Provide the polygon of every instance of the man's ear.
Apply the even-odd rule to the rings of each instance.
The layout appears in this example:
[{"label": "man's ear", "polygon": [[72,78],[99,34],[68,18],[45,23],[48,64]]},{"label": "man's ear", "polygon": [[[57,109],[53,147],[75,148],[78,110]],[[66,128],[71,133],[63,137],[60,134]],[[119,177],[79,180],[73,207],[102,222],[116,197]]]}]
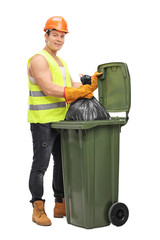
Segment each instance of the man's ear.
[{"label": "man's ear", "polygon": [[45,40],[46,43],[48,40],[48,34],[46,33],[44,34]]}]

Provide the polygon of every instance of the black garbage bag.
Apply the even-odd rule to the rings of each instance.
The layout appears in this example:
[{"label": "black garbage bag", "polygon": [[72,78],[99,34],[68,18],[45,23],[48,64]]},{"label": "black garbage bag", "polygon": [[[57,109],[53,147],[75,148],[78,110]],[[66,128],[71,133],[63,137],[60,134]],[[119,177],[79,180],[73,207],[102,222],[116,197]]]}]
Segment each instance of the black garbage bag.
[{"label": "black garbage bag", "polygon": [[[89,99],[85,98],[76,100],[75,102],[71,103],[65,118],[65,120],[72,121],[80,121],[99,120],[105,120],[110,119],[110,116],[105,107],[101,104],[98,101],[94,96],[93,98]],[[83,85],[87,84],[91,84],[91,77],[88,75],[83,75],[85,76],[81,77],[81,81]]]},{"label": "black garbage bag", "polygon": [[94,97],[90,99],[85,98],[76,100],[75,102],[71,103],[65,118],[65,120],[71,121],[81,121],[98,120],[103,120],[110,119],[110,115],[109,114],[103,105],[99,103],[97,99]]}]

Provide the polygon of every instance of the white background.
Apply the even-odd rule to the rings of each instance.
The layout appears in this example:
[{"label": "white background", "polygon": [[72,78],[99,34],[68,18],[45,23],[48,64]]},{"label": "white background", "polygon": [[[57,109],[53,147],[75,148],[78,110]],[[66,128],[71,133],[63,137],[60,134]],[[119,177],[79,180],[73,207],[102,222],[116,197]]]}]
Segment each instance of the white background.
[{"label": "white background", "polygon": [[[35,0],[22,1],[18,0],[7,0],[0,4],[1,47],[0,54],[1,62],[0,81],[1,89],[0,93],[1,113],[1,127],[0,138],[1,142],[0,185],[1,205],[0,215],[1,239],[63,239],[75,239],[90,238],[135,240],[136,239],[159,239],[160,193],[159,142],[160,130],[159,123],[160,119],[159,108],[160,103],[159,96],[159,81],[160,77],[159,70],[160,41],[159,30],[160,17],[159,12],[159,1],[137,0],[95,0],[83,0],[79,1],[69,0],[47,0],[43,1]],[[131,77],[132,103],[129,123],[121,130],[120,149],[120,185],[119,200],[127,204],[130,211],[130,216],[128,221],[123,227],[119,228],[112,226],[89,230],[84,229],[67,224],[66,219],[53,219],[52,214],[54,203],[51,186],[52,176],[52,159],[45,177],[45,188],[44,197],[46,201],[46,212],[53,222],[51,227],[41,227],[31,222],[32,207],[29,201],[31,197],[28,188],[28,181],[32,158],[32,140],[27,119],[28,87],[26,66],[28,58],[44,47],[44,37],[43,28],[47,19],[60,14],[66,19],[70,33],[66,35],[65,45],[58,55],[67,62],[72,77],[75,81],[79,80],[79,73],[92,74],[96,71],[98,64],[120,61],[128,64]]]}]

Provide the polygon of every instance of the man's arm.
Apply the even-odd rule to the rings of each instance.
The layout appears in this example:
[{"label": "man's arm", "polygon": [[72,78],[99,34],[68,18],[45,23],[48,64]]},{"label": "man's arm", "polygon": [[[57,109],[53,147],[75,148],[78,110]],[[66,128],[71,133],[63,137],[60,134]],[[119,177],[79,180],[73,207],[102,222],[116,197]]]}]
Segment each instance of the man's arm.
[{"label": "man's arm", "polygon": [[52,76],[49,67],[48,63],[44,57],[40,55],[36,55],[31,59],[29,67],[29,74],[31,74],[34,78],[38,86],[39,86],[46,96],[52,96],[61,98],[64,97],[64,87],[57,85],[53,83]]},{"label": "man's arm", "polygon": [[31,59],[29,67],[28,74],[32,76],[33,77],[40,88],[44,93],[44,94],[48,96],[52,96],[62,98],[64,97],[65,98],[67,103],[69,103],[73,102],[79,98],[92,98],[93,96],[92,90],[90,85],[81,85],[81,86],[77,88],[73,87],[62,87],[55,84],[53,84],[52,77],[49,67],[48,63],[44,57],[40,55],[36,55]]}]

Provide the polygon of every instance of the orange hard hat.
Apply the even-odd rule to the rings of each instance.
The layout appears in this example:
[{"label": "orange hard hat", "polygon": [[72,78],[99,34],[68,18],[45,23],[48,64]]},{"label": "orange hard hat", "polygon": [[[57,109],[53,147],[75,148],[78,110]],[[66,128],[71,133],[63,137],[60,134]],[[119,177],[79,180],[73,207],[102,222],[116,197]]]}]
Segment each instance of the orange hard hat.
[{"label": "orange hard hat", "polygon": [[48,30],[54,29],[65,32],[66,33],[68,33],[67,23],[63,17],[59,16],[55,16],[50,18],[49,18],[46,23],[44,29],[45,32]]}]

